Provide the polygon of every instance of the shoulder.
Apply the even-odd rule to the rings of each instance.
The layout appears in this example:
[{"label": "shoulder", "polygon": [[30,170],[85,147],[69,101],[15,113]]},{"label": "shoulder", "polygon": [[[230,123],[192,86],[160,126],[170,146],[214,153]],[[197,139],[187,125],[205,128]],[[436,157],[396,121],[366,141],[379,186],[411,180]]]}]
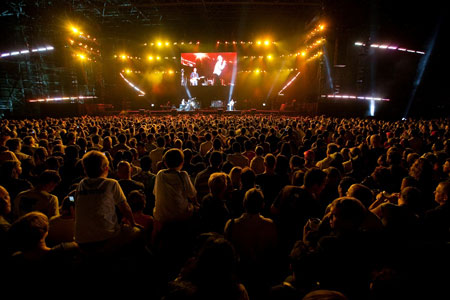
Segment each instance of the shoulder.
[{"label": "shoulder", "polygon": [[111,178],[103,178],[103,179],[101,182],[99,179],[99,183],[114,185],[118,184],[117,185],[120,183],[115,179]]}]

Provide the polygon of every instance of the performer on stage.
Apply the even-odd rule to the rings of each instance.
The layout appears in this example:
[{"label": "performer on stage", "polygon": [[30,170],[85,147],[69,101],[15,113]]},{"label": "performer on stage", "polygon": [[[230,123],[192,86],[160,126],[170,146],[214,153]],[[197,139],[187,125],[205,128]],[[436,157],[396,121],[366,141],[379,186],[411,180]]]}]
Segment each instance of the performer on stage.
[{"label": "performer on stage", "polygon": [[226,62],[221,55],[218,55],[216,64],[215,65],[213,73],[214,81],[214,85],[216,86],[221,84],[220,80],[220,76],[222,72],[226,65]]},{"label": "performer on stage", "polygon": [[183,111],[186,110],[186,106],[187,104],[185,100],[186,99],[182,99],[181,103],[179,107],[179,111]]},{"label": "performer on stage", "polygon": [[231,99],[228,104],[227,107],[228,105],[228,111],[232,111],[234,110],[234,106],[236,102],[237,101],[235,101],[232,99]]},{"label": "performer on stage", "polygon": [[199,74],[197,72],[197,68],[194,68],[192,73],[190,75],[190,80],[191,86],[198,86]]}]

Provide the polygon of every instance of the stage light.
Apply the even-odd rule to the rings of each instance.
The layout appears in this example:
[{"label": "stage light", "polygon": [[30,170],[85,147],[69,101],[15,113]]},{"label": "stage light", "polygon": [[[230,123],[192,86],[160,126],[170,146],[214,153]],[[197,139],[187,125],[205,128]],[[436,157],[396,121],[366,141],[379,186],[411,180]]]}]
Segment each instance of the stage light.
[{"label": "stage light", "polygon": [[220,44],[220,41],[217,41],[217,44]]},{"label": "stage light", "polygon": [[306,56],[306,52],[304,51],[302,51],[301,54],[302,57]]},{"label": "stage light", "polygon": [[197,45],[201,44],[199,43],[201,42],[197,41]]},{"label": "stage light", "polygon": [[160,60],[161,58],[162,57],[158,56],[157,55],[156,60]]},{"label": "stage light", "polygon": [[123,78],[126,83],[138,92],[140,93],[140,95],[144,96],[145,94],[145,92],[141,90],[136,86],[128,80],[126,79],[122,73],[119,73],[119,75]]},{"label": "stage light", "polygon": [[262,42],[259,40],[257,41],[257,45],[261,45]]},{"label": "stage light", "polygon": [[377,48],[380,46],[377,44],[373,44],[369,46],[373,48]]},{"label": "stage light", "polygon": [[272,60],[273,56],[272,58],[272,55],[268,55],[267,58],[270,60]]},{"label": "stage light", "polygon": [[124,60],[128,57],[126,55],[122,55],[120,56],[122,60]]},{"label": "stage light", "polygon": [[265,40],[264,43],[264,45],[268,46],[270,43],[270,41],[269,40]]},{"label": "stage light", "polygon": [[300,72],[298,72],[283,88],[279,91],[278,95],[281,95],[279,96],[285,95],[281,93],[285,90],[285,89],[291,85],[294,80],[296,80],[296,79],[300,74]]},{"label": "stage light", "polygon": [[184,45],[184,42],[181,42],[181,45]]},{"label": "stage light", "polygon": [[67,100],[74,100],[87,99],[91,99],[98,98],[95,96],[70,96],[68,97],[60,97],[48,98],[36,99],[28,100],[28,102],[49,102]]},{"label": "stage light", "polygon": [[85,60],[86,59],[85,55],[81,54],[80,54],[77,56],[81,59],[79,60]]},{"label": "stage light", "polygon": [[265,107],[266,105],[266,103],[261,104]]},{"label": "stage light", "polygon": [[165,42],[165,46],[169,46],[169,42]]},{"label": "stage light", "polygon": [[202,59],[207,57],[209,56],[205,53],[194,53],[194,55],[196,58],[196,60],[202,60]]},{"label": "stage light", "polygon": [[72,27],[71,29],[73,33],[77,34],[79,31],[76,27]]},{"label": "stage light", "polygon": [[173,74],[175,72],[173,70],[169,70],[168,72],[169,74]]},{"label": "stage light", "polygon": [[125,72],[125,73],[130,74],[132,71],[130,69],[126,69]]},{"label": "stage light", "polygon": [[260,73],[260,69],[256,69],[255,72],[255,73],[259,74],[257,73]]},{"label": "stage light", "polygon": [[319,30],[321,30],[321,31],[325,29],[325,26],[322,24],[319,25]]},{"label": "stage light", "polygon": [[154,59],[153,56],[148,56],[148,59],[151,61]]},{"label": "stage light", "polygon": [[158,41],[157,44],[158,47],[161,47],[162,46],[162,42],[160,41]]},{"label": "stage light", "polygon": [[322,98],[326,98],[343,99],[355,99],[360,100],[379,101],[390,101],[390,99],[386,98],[379,97],[365,96],[346,95],[336,95],[330,94],[332,95],[321,95]]},{"label": "stage light", "polygon": [[151,106],[152,107],[156,106],[152,103]]}]

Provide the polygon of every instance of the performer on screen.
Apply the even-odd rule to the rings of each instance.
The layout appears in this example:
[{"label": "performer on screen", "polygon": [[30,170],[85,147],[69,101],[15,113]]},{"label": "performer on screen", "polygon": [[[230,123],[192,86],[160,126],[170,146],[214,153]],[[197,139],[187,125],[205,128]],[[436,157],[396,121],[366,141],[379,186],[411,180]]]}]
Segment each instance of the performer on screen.
[{"label": "performer on screen", "polygon": [[190,82],[192,86],[198,86],[199,74],[197,72],[197,68],[193,68],[193,72],[190,75]]},{"label": "performer on screen", "polygon": [[214,85],[216,86],[221,84],[220,80],[220,76],[222,72],[226,65],[226,62],[221,55],[218,55],[216,64],[215,65],[213,73],[214,81]]}]

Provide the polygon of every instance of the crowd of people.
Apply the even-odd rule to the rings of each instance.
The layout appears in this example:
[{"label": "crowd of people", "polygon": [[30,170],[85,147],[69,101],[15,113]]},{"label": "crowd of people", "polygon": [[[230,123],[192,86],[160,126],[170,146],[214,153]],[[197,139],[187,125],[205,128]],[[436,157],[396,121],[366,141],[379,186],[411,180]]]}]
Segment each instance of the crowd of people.
[{"label": "crowd of people", "polygon": [[222,115],[162,116],[122,115],[12,120],[0,120],[0,262],[9,281],[32,282],[77,280],[79,287],[103,277],[119,282],[122,288],[144,292],[152,299],[402,299],[443,295],[449,278],[450,206],[450,119],[391,121],[358,118],[300,117],[276,115]]}]

